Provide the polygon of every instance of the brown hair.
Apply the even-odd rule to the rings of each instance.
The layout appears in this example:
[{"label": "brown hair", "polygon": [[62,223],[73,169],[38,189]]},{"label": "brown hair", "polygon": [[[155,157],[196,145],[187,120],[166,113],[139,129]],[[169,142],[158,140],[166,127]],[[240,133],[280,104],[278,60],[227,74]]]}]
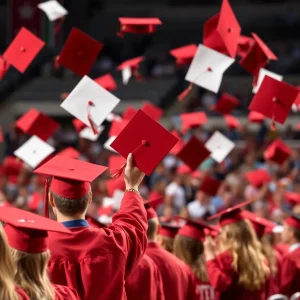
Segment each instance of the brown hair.
[{"label": "brown hair", "polygon": [[19,297],[16,291],[16,288],[14,280],[15,266],[11,258],[10,254],[10,250],[7,242],[7,238],[3,229],[2,225],[0,225],[0,281],[0,299],[18,300],[20,298]]},{"label": "brown hair", "polygon": [[204,255],[204,247],[202,242],[198,240],[188,237],[177,235],[174,242],[174,254],[188,265],[189,265],[196,276],[198,278],[203,282],[207,282],[208,280]]},{"label": "brown hair", "polygon": [[292,227],[293,233],[294,231],[294,236],[297,241],[300,242],[300,230]]},{"label": "brown hair", "polygon": [[90,193],[86,194],[84,197],[77,199],[71,199],[65,198],[54,193],[55,192],[50,192],[52,193],[54,203],[56,207],[60,213],[66,216],[72,216],[77,214],[81,214],[85,212],[87,208],[90,195]]},{"label": "brown hair", "polygon": [[148,240],[154,240],[156,236],[158,227],[159,225],[158,219],[156,218],[151,218],[153,219],[149,219],[148,222],[147,236]]},{"label": "brown hair", "polygon": [[220,236],[220,249],[223,251],[229,251],[233,258],[232,267],[239,276],[239,284],[247,290],[252,291],[259,290],[263,285],[269,275],[270,271],[265,262],[265,258],[261,249],[261,245],[256,236],[254,230],[248,220],[247,220],[229,224],[223,227]]},{"label": "brown hair", "polygon": [[277,263],[276,254],[271,244],[270,239],[266,236],[264,236],[260,238],[260,240],[262,248],[262,252],[267,260],[269,265],[270,270],[272,275],[275,275],[277,272]]},{"label": "brown hair", "polygon": [[47,268],[50,257],[50,253],[49,250],[45,252],[36,254],[26,253],[12,248],[12,256],[17,266],[17,271],[15,277],[17,283],[28,295],[31,300],[53,300],[55,295],[54,290],[47,273]]},{"label": "brown hair", "polygon": [[172,238],[160,235],[158,235],[159,240],[160,244],[161,247],[171,253],[173,253],[174,243],[174,239]]}]

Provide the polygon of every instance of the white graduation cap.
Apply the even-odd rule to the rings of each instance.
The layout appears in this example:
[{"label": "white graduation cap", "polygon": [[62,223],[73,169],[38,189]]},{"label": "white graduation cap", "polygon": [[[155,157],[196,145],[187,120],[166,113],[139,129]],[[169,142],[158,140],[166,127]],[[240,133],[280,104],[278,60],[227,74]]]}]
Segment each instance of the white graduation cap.
[{"label": "white graduation cap", "polygon": [[111,113],[107,115],[106,120],[106,121],[111,122],[115,120],[117,121],[121,121],[122,119],[119,115],[112,113]]},{"label": "white graduation cap", "polygon": [[103,122],[106,118],[109,113],[113,110],[120,101],[119,99],[98,84],[93,80],[87,76],[84,76],[74,89],[62,103],[61,106],[63,108],[74,116],[88,126],[91,126],[91,120],[95,127],[99,127]]},{"label": "white graduation cap", "polygon": [[89,127],[85,127],[81,132],[80,130],[79,136],[82,138],[92,141],[97,141],[98,138],[102,132],[104,128],[104,126],[100,126],[98,130],[99,130],[99,132],[98,134],[94,134],[93,130]]},{"label": "white graduation cap", "polygon": [[37,5],[37,7],[43,11],[44,11],[48,18],[51,22],[61,18],[68,14],[68,12],[60,3],[55,0],[51,0],[49,1],[43,2]]},{"label": "white graduation cap", "polygon": [[18,157],[32,168],[34,169],[35,168],[45,159],[52,153],[56,150],[54,148],[36,136],[33,136],[14,152],[14,155]]},{"label": "white graduation cap", "polygon": [[276,73],[270,71],[263,68],[260,68],[259,74],[258,77],[256,86],[254,86],[252,91],[253,93],[257,93],[262,83],[264,78],[266,75],[276,80],[281,81],[283,80],[283,76]]},{"label": "white graduation cap", "polygon": [[131,67],[127,67],[123,69],[122,70],[122,76],[123,84],[126,85],[127,85],[129,81],[132,76],[132,72]]},{"label": "white graduation cap", "polygon": [[112,143],[116,138],[116,136],[113,136],[109,137],[107,141],[104,143],[103,147],[107,150],[117,153],[114,149],[110,146]]},{"label": "white graduation cap", "polygon": [[232,58],[200,44],[191,64],[189,69],[186,75],[185,80],[204,88],[214,93],[218,93],[222,80],[224,72],[232,65],[235,60]]},{"label": "white graduation cap", "polygon": [[210,157],[216,161],[216,162],[221,163],[227,156],[232,150],[235,146],[235,144],[229,139],[221,133],[219,131],[215,131],[214,133],[206,143],[205,146],[211,153]]},{"label": "white graduation cap", "polygon": [[282,233],[284,231],[284,227],[281,225],[277,225],[273,228],[272,232],[275,233]]}]

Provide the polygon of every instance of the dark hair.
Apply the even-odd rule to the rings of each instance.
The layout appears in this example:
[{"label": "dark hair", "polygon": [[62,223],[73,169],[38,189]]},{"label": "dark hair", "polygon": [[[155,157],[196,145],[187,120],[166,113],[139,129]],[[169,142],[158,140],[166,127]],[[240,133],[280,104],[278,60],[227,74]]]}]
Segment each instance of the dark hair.
[{"label": "dark hair", "polygon": [[295,228],[291,228],[293,229],[295,239],[299,242],[300,242],[300,230]]},{"label": "dark hair", "polygon": [[147,236],[149,240],[153,239],[154,238],[157,231],[158,225],[157,221],[154,217],[153,219],[149,219],[148,222]]},{"label": "dark hair", "polygon": [[76,214],[80,214],[84,213],[87,207],[89,199],[89,193],[86,194],[86,195],[79,199],[70,199],[62,197],[58,195],[53,192],[50,193],[52,193],[54,202],[56,207],[60,213],[66,216],[72,216]]}]

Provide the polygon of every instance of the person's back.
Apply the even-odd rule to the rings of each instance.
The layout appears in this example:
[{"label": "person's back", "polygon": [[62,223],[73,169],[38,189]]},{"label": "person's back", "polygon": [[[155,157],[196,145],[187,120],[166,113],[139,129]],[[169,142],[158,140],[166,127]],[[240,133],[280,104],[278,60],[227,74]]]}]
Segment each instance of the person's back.
[{"label": "person's back", "polygon": [[145,254],[136,269],[132,272],[130,274],[126,280],[125,285],[126,295],[128,300],[134,300],[138,299],[149,300],[163,300],[165,299],[163,291],[163,287],[161,274],[159,269],[155,263],[150,257]]}]

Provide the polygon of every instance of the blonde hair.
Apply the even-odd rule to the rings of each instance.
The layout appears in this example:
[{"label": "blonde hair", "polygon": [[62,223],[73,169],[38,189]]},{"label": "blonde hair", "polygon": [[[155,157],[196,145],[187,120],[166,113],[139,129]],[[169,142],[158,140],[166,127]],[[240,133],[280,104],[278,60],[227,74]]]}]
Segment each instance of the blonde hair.
[{"label": "blonde hair", "polygon": [[1,224],[0,225],[0,299],[18,300],[20,298],[19,297],[16,291],[16,286],[14,281],[15,265],[14,265],[10,255],[10,251],[5,233]]},{"label": "blonde hair", "polygon": [[233,258],[232,267],[239,276],[239,284],[249,291],[259,290],[263,285],[269,275],[270,271],[265,262],[265,258],[261,249],[261,245],[256,236],[254,230],[248,220],[245,220],[227,225],[223,227],[220,237],[220,249],[223,251],[229,251]]},{"label": "blonde hair", "polygon": [[188,265],[189,265],[196,276],[199,279],[203,282],[207,282],[208,279],[204,254],[204,247],[202,242],[198,240],[188,237],[177,235],[174,242],[174,254]]},{"label": "blonde hair", "polygon": [[157,236],[160,245],[161,247],[171,253],[173,253],[174,243],[174,239],[172,238],[160,235]]},{"label": "blonde hair", "polygon": [[264,236],[260,238],[260,240],[262,248],[262,252],[266,258],[269,264],[269,267],[272,275],[276,275],[277,271],[277,261],[276,254],[272,246],[270,241],[267,236]]},{"label": "blonde hair", "polygon": [[17,271],[15,277],[17,283],[28,295],[31,300],[53,300],[55,294],[47,273],[47,267],[50,256],[50,252],[48,251],[41,253],[36,254],[26,253],[12,248],[12,256],[15,262],[17,267]]}]

